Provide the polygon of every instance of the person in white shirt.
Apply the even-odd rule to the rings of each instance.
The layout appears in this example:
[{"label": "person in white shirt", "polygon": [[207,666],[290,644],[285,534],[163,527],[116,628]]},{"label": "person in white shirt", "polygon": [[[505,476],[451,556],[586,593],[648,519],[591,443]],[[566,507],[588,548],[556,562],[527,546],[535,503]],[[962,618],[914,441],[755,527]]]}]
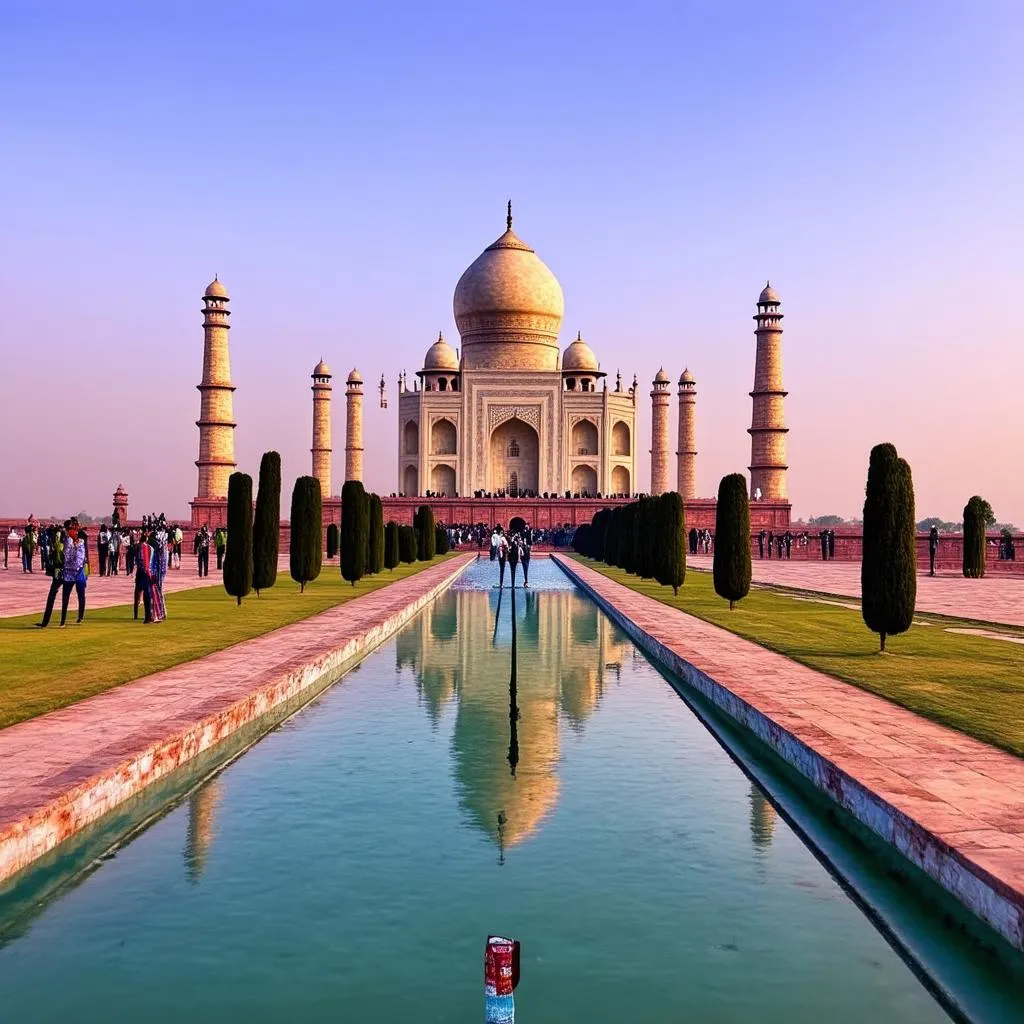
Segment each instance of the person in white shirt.
[{"label": "person in white shirt", "polygon": [[12,527],[9,531],[5,540],[3,555],[3,568],[8,570],[9,562],[9,554],[11,545],[13,544],[15,552],[19,552],[19,545],[21,538],[16,529]]}]

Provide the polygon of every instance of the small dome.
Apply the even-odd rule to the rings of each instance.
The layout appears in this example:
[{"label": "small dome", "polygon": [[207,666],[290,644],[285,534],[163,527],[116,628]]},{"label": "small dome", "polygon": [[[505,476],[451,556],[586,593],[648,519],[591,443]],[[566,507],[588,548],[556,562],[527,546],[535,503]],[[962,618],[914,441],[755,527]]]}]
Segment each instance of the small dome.
[{"label": "small dome", "polygon": [[456,352],[448,342],[444,339],[443,334],[439,332],[437,341],[432,344],[425,355],[423,367],[424,371],[438,371],[459,372],[459,362]]},{"label": "small dome", "polygon": [[321,357],[321,359],[313,370],[312,376],[317,377],[331,377],[331,372],[328,365]]},{"label": "small dome", "polygon": [[223,283],[219,281],[219,278],[215,276],[214,280],[209,283],[204,292],[204,297],[222,298],[226,300],[229,296]]},{"label": "small dome", "polygon": [[774,289],[770,286],[770,282],[766,282],[766,286],[761,292],[758,301],[759,304],[779,304],[780,300],[778,295]]},{"label": "small dome", "polygon": [[363,383],[363,379],[359,372],[356,368],[353,368],[347,378],[347,383],[352,384],[359,384]]},{"label": "small dome", "polygon": [[595,373],[599,372],[599,365],[595,355],[579,333],[577,337],[565,350],[562,357],[562,373],[575,372],[588,372]]},{"label": "small dome", "polygon": [[660,368],[654,379],[654,383],[670,383],[670,376],[665,372],[664,368]]},{"label": "small dome", "polygon": [[679,379],[679,384],[695,383],[695,379],[692,373],[686,368],[681,375]]}]

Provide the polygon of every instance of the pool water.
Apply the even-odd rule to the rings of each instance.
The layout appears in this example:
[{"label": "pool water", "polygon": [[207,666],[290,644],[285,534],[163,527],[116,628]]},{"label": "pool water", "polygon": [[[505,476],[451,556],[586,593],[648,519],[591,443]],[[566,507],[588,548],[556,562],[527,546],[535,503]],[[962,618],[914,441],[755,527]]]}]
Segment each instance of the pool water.
[{"label": "pool water", "polygon": [[515,997],[519,1024],[698,1022],[922,1023],[949,1019],[927,990],[662,676],[613,624],[546,559],[531,566],[531,590],[494,590],[495,567],[484,559],[389,643],[40,911],[0,952],[0,1017],[3,1021],[148,1022],[280,1021],[457,1022],[483,1020],[483,948],[488,932],[510,935],[522,941],[522,980]]}]

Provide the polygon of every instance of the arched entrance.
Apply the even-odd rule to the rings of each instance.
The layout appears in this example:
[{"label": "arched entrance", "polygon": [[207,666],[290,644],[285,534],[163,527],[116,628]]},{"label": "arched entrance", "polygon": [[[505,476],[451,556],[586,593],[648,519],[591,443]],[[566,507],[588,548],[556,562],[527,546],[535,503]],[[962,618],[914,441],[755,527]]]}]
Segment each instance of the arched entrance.
[{"label": "arched entrance", "polygon": [[411,497],[418,496],[419,492],[418,477],[418,469],[414,466],[410,465],[405,468],[403,476],[403,494],[407,497]]},{"label": "arched entrance", "polygon": [[537,492],[539,484],[539,438],[536,430],[518,418],[512,418],[497,426],[491,435],[488,489],[493,492],[504,490],[512,493]]},{"label": "arched entrance", "polygon": [[455,497],[456,475],[453,467],[444,464],[440,464],[433,467],[431,474],[431,489],[436,494],[449,497]]},{"label": "arched entrance", "polygon": [[615,466],[612,471],[611,478],[611,490],[612,494],[629,496],[631,494],[630,487],[630,474],[628,468],[621,466]]},{"label": "arched entrance", "polygon": [[612,434],[612,455],[627,456],[631,454],[631,434],[629,426],[623,421],[619,420],[614,424]]},{"label": "arched entrance", "polygon": [[571,485],[574,494],[596,496],[598,486],[596,469],[588,465],[580,465],[573,468]]},{"label": "arched entrance", "polygon": [[592,456],[598,454],[598,433],[596,425],[589,420],[581,420],[572,427],[572,456]]},{"label": "arched entrance", "polygon": [[416,421],[410,420],[405,424],[404,431],[404,454],[417,456],[419,453],[419,427]]},{"label": "arched entrance", "polygon": [[437,420],[431,427],[431,453],[437,455],[443,455],[456,454],[457,448],[457,435],[454,423],[445,418]]}]

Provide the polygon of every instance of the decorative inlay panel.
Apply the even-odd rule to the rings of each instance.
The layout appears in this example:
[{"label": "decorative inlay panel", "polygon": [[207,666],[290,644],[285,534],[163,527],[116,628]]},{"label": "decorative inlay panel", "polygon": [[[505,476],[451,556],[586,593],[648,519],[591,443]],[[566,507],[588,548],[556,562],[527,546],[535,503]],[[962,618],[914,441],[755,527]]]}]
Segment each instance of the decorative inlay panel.
[{"label": "decorative inlay panel", "polygon": [[488,437],[496,427],[508,420],[516,418],[531,426],[540,434],[540,406],[503,405],[491,405],[489,409],[489,416]]}]

